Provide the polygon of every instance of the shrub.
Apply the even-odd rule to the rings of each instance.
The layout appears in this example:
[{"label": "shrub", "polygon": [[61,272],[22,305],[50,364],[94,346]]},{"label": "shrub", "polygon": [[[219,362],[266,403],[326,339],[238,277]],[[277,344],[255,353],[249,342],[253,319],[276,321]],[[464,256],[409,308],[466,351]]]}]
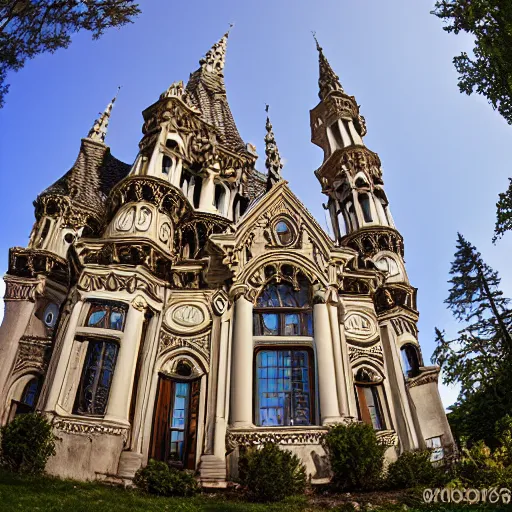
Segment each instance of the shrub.
[{"label": "shrub", "polygon": [[455,478],[465,486],[470,487],[502,487],[511,488],[512,484],[512,466],[508,466],[503,463],[502,454],[499,447],[493,454],[483,441],[476,443],[470,448],[463,448],[461,458],[455,469]]},{"label": "shrub", "polygon": [[261,448],[256,447],[247,449],[245,453],[240,456],[239,463],[239,471],[241,483],[247,488],[249,499],[262,502],[273,501],[279,501],[288,496],[304,493],[306,482],[306,472],[305,467],[297,456],[286,450],[281,450],[276,444],[268,443]]},{"label": "shrub", "polygon": [[136,472],[133,483],[143,490],[149,493],[164,496],[192,496],[198,492],[198,485],[193,475],[189,472],[170,467],[167,463],[160,461],[150,460],[146,467],[140,469]]},{"label": "shrub", "polygon": [[430,460],[431,454],[427,449],[426,451],[411,451],[402,453],[397,460],[389,465],[386,482],[389,487],[400,489],[408,489],[424,485],[433,487],[440,486],[444,483],[444,471],[433,466]]},{"label": "shrub", "polygon": [[363,423],[353,423],[346,425],[337,425],[331,428],[323,439],[323,445],[329,457],[333,476],[332,484],[339,489],[370,489],[380,484],[384,458],[385,447],[378,442],[375,432],[371,426]]},{"label": "shrub", "polygon": [[30,413],[17,416],[12,422],[1,428],[1,452],[3,465],[12,471],[21,473],[36,474],[42,473],[50,456],[55,455],[55,438],[50,424],[46,417],[39,413]]},{"label": "shrub", "polygon": [[198,492],[198,488],[196,480],[191,472],[181,470],[174,468],[165,462],[151,459],[146,467],[139,469],[135,475],[133,481],[137,487],[147,492],[161,496],[192,496]]}]

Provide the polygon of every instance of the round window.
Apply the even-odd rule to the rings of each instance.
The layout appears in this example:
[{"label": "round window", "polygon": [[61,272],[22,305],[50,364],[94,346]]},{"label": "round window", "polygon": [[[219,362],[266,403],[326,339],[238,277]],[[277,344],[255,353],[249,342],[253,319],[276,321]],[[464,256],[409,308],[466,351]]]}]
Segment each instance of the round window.
[{"label": "round window", "polygon": [[293,239],[293,233],[291,229],[288,224],[284,221],[279,221],[277,224],[275,229],[278,240],[281,245],[287,245],[291,243]]},{"label": "round window", "polygon": [[59,311],[58,306],[53,303],[49,303],[45,309],[44,313],[43,318],[45,325],[51,328],[55,326],[57,319]]}]

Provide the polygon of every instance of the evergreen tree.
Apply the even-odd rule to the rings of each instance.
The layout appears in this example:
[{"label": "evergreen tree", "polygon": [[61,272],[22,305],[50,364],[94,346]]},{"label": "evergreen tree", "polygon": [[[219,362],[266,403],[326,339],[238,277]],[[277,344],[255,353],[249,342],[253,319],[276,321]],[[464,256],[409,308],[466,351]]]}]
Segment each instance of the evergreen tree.
[{"label": "evergreen tree", "polygon": [[457,34],[462,31],[475,36],[474,48],[471,56],[464,52],[454,58],[453,63],[460,76],[458,84],[460,91],[469,95],[475,92],[484,95],[492,106],[505,118],[508,123],[512,125],[512,2],[508,0],[438,0],[432,13],[447,23],[444,27],[445,31]]},{"label": "evergreen tree", "polygon": [[493,243],[503,236],[505,232],[512,229],[512,178],[509,178],[509,186],[507,191],[499,194],[499,199],[496,205],[497,211],[497,217],[493,239]]},{"label": "evergreen tree", "polygon": [[446,384],[460,383],[461,392],[450,419],[457,433],[474,441],[481,439],[488,431],[491,436],[484,439],[492,445],[492,432],[494,432],[494,423],[507,413],[511,405],[508,397],[512,395],[512,384],[507,377],[512,366],[512,339],[510,334],[512,314],[508,300],[499,288],[500,280],[498,273],[485,263],[477,249],[459,233],[457,240],[457,250],[450,270],[451,286],[448,298],[444,301],[459,322],[466,324],[455,339],[447,340],[444,333],[436,328],[436,338],[437,346],[432,357],[433,361],[443,368],[443,379]]},{"label": "evergreen tree", "polygon": [[4,98],[9,86],[4,83],[9,70],[17,71],[22,68],[27,60],[41,53],[55,51],[60,48],[67,48],[71,41],[71,34],[83,30],[90,31],[95,39],[100,37],[106,28],[122,26],[132,21],[132,18],[141,12],[134,0],[0,0],[0,109],[3,105]]}]

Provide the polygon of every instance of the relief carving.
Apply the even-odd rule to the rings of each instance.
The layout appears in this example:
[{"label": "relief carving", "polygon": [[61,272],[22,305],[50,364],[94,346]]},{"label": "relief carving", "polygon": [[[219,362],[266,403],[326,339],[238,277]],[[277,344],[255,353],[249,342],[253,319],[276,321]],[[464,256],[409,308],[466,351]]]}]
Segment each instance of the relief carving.
[{"label": "relief carving", "polygon": [[347,338],[353,339],[357,341],[369,341],[377,335],[377,328],[375,320],[365,313],[351,312],[345,316],[345,327]]},{"label": "relief carving", "polygon": [[164,331],[162,331],[160,337],[160,343],[159,352],[162,353],[184,347],[197,351],[205,358],[209,365],[210,360],[210,331],[200,336],[192,337],[175,336]]}]

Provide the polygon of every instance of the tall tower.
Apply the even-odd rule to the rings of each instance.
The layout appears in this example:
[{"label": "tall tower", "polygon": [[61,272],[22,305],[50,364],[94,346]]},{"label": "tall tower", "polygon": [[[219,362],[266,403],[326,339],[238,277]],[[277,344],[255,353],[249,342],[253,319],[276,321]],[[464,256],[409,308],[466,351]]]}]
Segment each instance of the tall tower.
[{"label": "tall tower", "polygon": [[[322,186],[322,192],[329,196],[328,205],[336,240],[340,242],[345,236],[369,230],[381,233],[391,234],[400,250],[401,239],[395,229],[384,190],[380,160],[377,154],[371,151],[364,145],[363,138],[366,134],[365,118],[361,115],[355,98],[346,94],[317,41],[317,48],[319,52],[319,93],[320,103],[310,112],[311,118],[312,142],[324,150],[324,162],[316,172]],[[349,245],[348,240],[344,240],[345,245]]]}]

